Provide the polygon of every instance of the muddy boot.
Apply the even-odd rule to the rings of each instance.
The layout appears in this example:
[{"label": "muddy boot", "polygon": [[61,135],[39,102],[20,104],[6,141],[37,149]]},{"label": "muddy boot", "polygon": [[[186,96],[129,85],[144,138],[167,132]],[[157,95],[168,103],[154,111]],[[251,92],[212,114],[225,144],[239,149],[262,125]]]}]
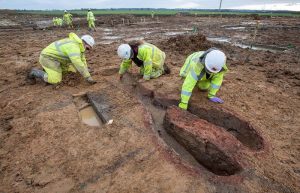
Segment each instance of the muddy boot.
[{"label": "muddy boot", "polygon": [[170,74],[171,72],[170,68],[169,68],[165,63],[163,67],[164,69],[164,74]]},{"label": "muddy boot", "polygon": [[45,72],[41,70],[36,69],[32,69],[28,75],[28,79],[34,80],[39,79],[43,80],[44,82],[44,78]]}]

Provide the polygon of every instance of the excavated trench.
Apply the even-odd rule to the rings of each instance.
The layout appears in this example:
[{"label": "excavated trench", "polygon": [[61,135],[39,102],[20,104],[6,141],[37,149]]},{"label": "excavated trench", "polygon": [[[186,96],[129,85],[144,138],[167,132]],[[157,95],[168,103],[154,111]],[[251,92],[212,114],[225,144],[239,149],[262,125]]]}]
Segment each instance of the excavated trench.
[{"label": "excavated trench", "polygon": [[224,110],[216,109],[210,109],[202,108],[198,106],[193,106],[191,105],[189,109],[190,112],[205,120],[218,126],[225,129],[234,136],[244,145],[249,148],[253,150],[259,150],[263,149],[264,145],[264,141],[263,139],[256,130],[250,123],[231,113]]},{"label": "excavated trench", "polygon": [[[176,107],[178,102],[175,97],[157,93],[143,86],[143,83],[137,83],[139,77],[126,73],[118,84],[118,86],[130,93],[139,99],[152,117],[154,130],[166,145],[175,151],[182,160],[189,165],[195,168],[206,169],[217,175],[224,176],[228,176],[237,174],[243,170],[242,158],[245,154],[243,145],[254,151],[263,149],[264,144],[263,139],[251,124],[238,116],[221,108],[207,108],[196,105],[190,105],[189,111],[183,111]],[[100,93],[98,93],[91,98],[100,99],[99,104],[103,101]],[[101,105],[99,110],[106,109],[105,104],[102,109]]]},{"label": "excavated trench", "polygon": [[[235,143],[228,144],[224,144],[219,142],[220,139],[228,139],[227,141],[231,140],[225,133],[219,132],[216,126],[203,120],[202,120],[188,112],[184,112],[177,107],[173,106],[168,109],[164,119],[164,127],[168,133],[172,136],[184,147],[188,150],[191,155],[193,155],[196,160],[209,170],[218,175],[226,176],[235,174],[241,171],[242,167],[236,159],[235,160],[236,155],[232,155],[231,151],[234,147]],[[181,117],[185,118],[183,121]]]},{"label": "excavated trench", "polygon": [[133,94],[143,103],[145,107],[151,114],[153,120],[155,132],[159,133],[158,134],[163,140],[166,144],[178,153],[180,157],[184,159],[187,162],[194,167],[201,167],[201,163],[198,162],[192,154],[173,137],[167,133],[167,132],[164,126],[164,118],[166,113],[166,109],[158,105],[154,105],[153,94],[152,92],[147,93],[146,95],[141,92],[136,83],[137,81],[135,78],[127,74],[124,75],[122,82],[122,86],[128,91],[132,94]]},{"label": "excavated trench", "polygon": [[78,110],[78,114],[80,118],[82,123],[89,126],[94,127],[101,127],[103,126],[103,122],[102,121],[99,117],[94,109],[91,105],[87,98],[86,93],[81,93],[77,96],[73,96],[73,102],[77,108]]},{"label": "excavated trench", "polygon": [[[194,116],[196,126],[192,127],[187,116],[179,116],[172,121],[168,113],[170,106],[177,103],[175,100],[166,96],[153,96],[157,94],[150,91],[144,91],[141,85],[137,85],[136,80],[133,76],[127,74],[122,81],[124,87],[140,99],[151,114],[155,125],[155,130],[168,146],[175,150],[178,155],[192,166],[201,168],[203,166],[215,174],[224,176],[233,175],[243,170],[239,160],[242,159],[239,149],[240,143],[252,150],[257,151],[263,149],[264,145],[263,139],[252,125],[238,116],[222,109],[213,109],[203,108],[192,104],[188,113]],[[195,129],[199,131],[195,133],[191,130]],[[204,133],[198,132],[206,130]],[[178,125],[174,124],[178,121]],[[210,136],[206,136],[208,132]]]},{"label": "excavated trench", "polygon": [[[224,129],[232,135],[238,140],[245,146],[252,150],[257,151],[264,149],[264,140],[258,132],[253,125],[246,121],[238,115],[230,112],[226,110],[219,108],[208,108],[202,107],[198,105],[190,105],[188,111],[202,119],[214,124]],[[154,97],[153,104],[156,106],[160,106],[166,108],[172,105],[177,105],[178,101],[171,97],[170,98],[163,96],[158,95]]]},{"label": "excavated trench", "polygon": [[[226,152],[226,149],[222,148],[222,144],[215,144],[216,139],[207,138],[201,134],[198,136],[186,130],[185,131],[185,126],[181,128],[176,126],[172,121],[166,121],[171,119],[168,119],[166,114],[167,110],[153,96],[154,92],[140,92],[141,90],[140,86],[136,84],[135,78],[127,74],[123,77],[122,86],[140,99],[152,116],[155,130],[167,145],[173,149],[178,155],[190,165],[194,167],[200,168],[204,167],[214,174],[224,176],[234,175],[242,170],[242,167],[235,157],[232,157],[231,153]],[[197,127],[198,130],[203,128],[200,128],[206,124],[202,124]],[[228,134],[227,135],[233,137],[228,140],[236,141],[234,137]],[[179,121],[185,121],[181,117],[177,117]],[[217,130],[215,134],[213,131],[211,135],[219,135]],[[205,121],[193,115],[199,121]],[[215,127],[213,123],[204,122]],[[209,128],[206,132],[211,132]],[[228,133],[222,129],[221,129],[224,133]]]},{"label": "excavated trench", "polygon": [[81,118],[82,122],[87,125],[94,127],[99,127],[103,125],[103,124],[101,120],[98,116],[97,114],[91,106],[89,106],[84,108],[79,111]]},{"label": "excavated trench", "polygon": [[82,93],[73,95],[73,101],[78,110],[82,123],[89,126],[96,127],[101,127],[104,125],[108,125],[113,123],[113,119],[110,117],[109,112],[110,105],[107,101],[107,96],[104,94],[100,92],[86,92]]},{"label": "excavated trench", "polygon": [[[196,105],[190,105],[189,111],[183,111],[172,105],[177,103],[176,100],[164,95],[160,95],[144,88],[142,84],[137,84],[137,78],[127,74],[123,78],[121,86],[126,90],[133,94],[143,103],[145,107],[151,114],[153,121],[155,130],[164,142],[171,148],[186,162],[193,167],[200,168],[204,167],[214,174],[224,176],[228,176],[236,174],[244,170],[239,160],[243,159],[239,151],[240,143],[253,150],[261,150],[263,147],[263,139],[253,127],[252,125],[235,115],[222,109],[209,108],[200,107]],[[100,126],[103,124],[96,114],[91,112],[92,107],[82,109],[80,113],[84,123],[93,126]],[[82,97],[80,101],[86,103],[87,101],[86,97]],[[95,95],[96,98],[100,97],[100,95]]]}]

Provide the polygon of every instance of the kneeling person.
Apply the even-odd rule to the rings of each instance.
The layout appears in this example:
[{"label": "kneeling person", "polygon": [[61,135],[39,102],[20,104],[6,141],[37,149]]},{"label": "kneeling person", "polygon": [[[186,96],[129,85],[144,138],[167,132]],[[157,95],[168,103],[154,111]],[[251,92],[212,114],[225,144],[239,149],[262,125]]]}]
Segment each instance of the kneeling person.
[{"label": "kneeling person", "polygon": [[80,38],[74,33],[70,33],[68,38],[63,39],[52,43],[43,50],[40,55],[39,61],[45,71],[34,69],[30,71],[29,77],[30,79],[39,78],[50,84],[56,84],[61,82],[63,72],[74,72],[78,71],[89,83],[93,84],[96,82],[92,78],[88,70],[87,64],[84,52],[87,50],[91,50],[95,43],[94,39],[89,35],[85,35]]},{"label": "kneeling person", "polygon": [[140,72],[143,76],[144,80],[149,80],[152,78],[156,78],[160,76],[165,73],[169,73],[169,69],[164,65],[165,57],[165,53],[158,48],[156,46],[149,43],[143,42],[136,42],[138,43],[130,44],[124,44],[120,45],[117,52],[118,52],[118,56],[123,59],[122,63],[121,63],[119,72],[120,76],[121,80],[123,75],[131,66],[132,64],[132,60],[139,68],[140,66]]},{"label": "kneeling person", "polygon": [[180,71],[180,76],[185,78],[184,82],[182,86],[181,97],[181,101],[179,107],[186,110],[188,106],[188,102],[192,94],[193,89],[196,85],[202,90],[208,90],[208,99],[213,102],[218,103],[222,103],[225,101],[215,96],[221,86],[223,79],[224,74],[228,71],[226,64],[226,58],[225,54],[221,51],[214,48],[212,48],[206,51],[201,51],[194,53],[187,58],[184,65]]}]

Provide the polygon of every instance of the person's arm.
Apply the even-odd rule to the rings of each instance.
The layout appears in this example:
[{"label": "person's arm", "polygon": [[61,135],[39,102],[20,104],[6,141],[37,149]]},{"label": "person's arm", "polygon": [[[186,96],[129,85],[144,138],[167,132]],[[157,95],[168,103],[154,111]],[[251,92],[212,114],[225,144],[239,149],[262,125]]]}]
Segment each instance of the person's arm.
[{"label": "person's arm", "polygon": [[130,68],[132,64],[132,60],[130,59],[125,60],[127,59],[123,60],[120,66],[119,73],[121,75],[122,75]]},{"label": "person's arm", "polygon": [[86,68],[87,67],[88,69],[87,61],[85,55],[86,54],[81,54],[81,59],[83,62]]},{"label": "person's arm", "polygon": [[73,65],[76,69],[84,78],[88,78],[91,77],[91,76],[88,70],[84,54],[82,57],[79,47],[72,44],[70,47],[69,45],[67,49],[65,49],[67,53],[67,54]]},{"label": "person's arm", "polygon": [[217,74],[212,78],[210,88],[208,94],[208,98],[211,98],[215,97],[216,94],[219,90],[221,86],[223,81],[223,77],[225,73],[223,72],[221,72]]},{"label": "person's arm", "polygon": [[220,98],[216,96],[216,95],[220,88],[222,84],[223,80],[223,78],[226,72],[228,72],[228,69],[226,65],[225,65],[222,70],[222,71],[217,74],[216,75],[212,77],[211,83],[208,95],[209,100],[216,103],[224,103],[224,101]]},{"label": "person's arm", "polygon": [[179,107],[185,110],[188,108],[188,103],[190,98],[192,94],[192,92],[195,86],[198,81],[198,74],[192,66],[191,69],[189,71],[187,76],[186,77],[182,86],[181,95],[181,101],[179,105]]}]

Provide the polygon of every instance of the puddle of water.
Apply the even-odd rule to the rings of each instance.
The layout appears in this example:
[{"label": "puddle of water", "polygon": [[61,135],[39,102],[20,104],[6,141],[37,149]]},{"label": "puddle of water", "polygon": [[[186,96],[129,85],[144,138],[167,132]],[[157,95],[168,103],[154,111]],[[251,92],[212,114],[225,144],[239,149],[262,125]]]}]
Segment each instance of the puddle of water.
[{"label": "puddle of water", "polygon": [[100,41],[96,43],[96,45],[101,44],[105,44],[106,45],[114,43],[116,41],[112,41],[106,40],[108,41]]},{"label": "puddle of water", "polygon": [[182,30],[188,31],[192,31],[194,29],[192,28],[182,28]]},{"label": "puddle of water", "polygon": [[163,35],[169,36],[173,36],[185,34],[187,32],[167,32]]},{"label": "puddle of water", "polygon": [[231,30],[243,30],[247,27],[227,27],[224,29]]},{"label": "puddle of water", "polygon": [[0,26],[11,26],[20,25],[8,19],[1,19],[0,22]]},{"label": "puddle of water", "polygon": [[113,30],[108,28],[104,28],[103,31],[108,32],[114,31]]},{"label": "puddle of water", "polygon": [[237,43],[231,42],[230,38],[222,37],[208,37],[207,40],[215,42],[226,43],[230,43],[231,45],[239,47],[245,49],[260,50],[265,51],[269,51],[274,53],[280,51],[285,51],[286,49],[284,48],[264,46],[254,45],[251,48],[251,45],[247,44]]},{"label": "puddle of water", "polygon": [[287,49],[279,48],[272,48],[261,46],[252,46],[251,48],[251,45],[244,44],[238,43],[234,43],[233,45],[241,48],[248,49],[256,50],[269,51],[275,53],[279,51],[284,51]]},{"label": "puddle of water", "polygon": [[142,40],[145,38],[141,36],[139,37],[126,38],[125,41],[131,41]]},{"label": "puddle of water", "polygon": [[242,25],[256,25],[256,22],[251,22],[253,21],[249,22],[241,22]]},{"label": "puddle of water", "polygon": [[37,21],[36,24],[39,25],[43,25],[52,24],[52,20],[45,20],[43,21]]},{"label": "puddle of water", "polygon": [[102,121],[99,118],[96,113],[91,106],[85,108],[81,110],[80,111],[80,115],[83,123],[89,125],[89,126],[98,127],[102,125]]},{"label": "puddle of water", "polygon": [[146,32],[141,33],[147,35],[155,32],[152,31],[149,31],[147,32]]},{"label": "puddle of water", "polygon": [[106,36],[111,35],[113,33],[111,32],[104,32],[103,34]]},{"label": "puddle of water", "polygon": [[52,20],[45,20],[43,21],[37,21],[36,23],[37,27],[42,29],[52,26]]},{"label": "puddle of water", "polygon": [[121,36],[103,36],[102,39],[113,40],[121,39],[123,37]]},{"label": "puddle of water", "polygon": [[223,42],[230,43],[230,38],[222,37],[207,37],[207,40],[212,41],[219,42]]}]

